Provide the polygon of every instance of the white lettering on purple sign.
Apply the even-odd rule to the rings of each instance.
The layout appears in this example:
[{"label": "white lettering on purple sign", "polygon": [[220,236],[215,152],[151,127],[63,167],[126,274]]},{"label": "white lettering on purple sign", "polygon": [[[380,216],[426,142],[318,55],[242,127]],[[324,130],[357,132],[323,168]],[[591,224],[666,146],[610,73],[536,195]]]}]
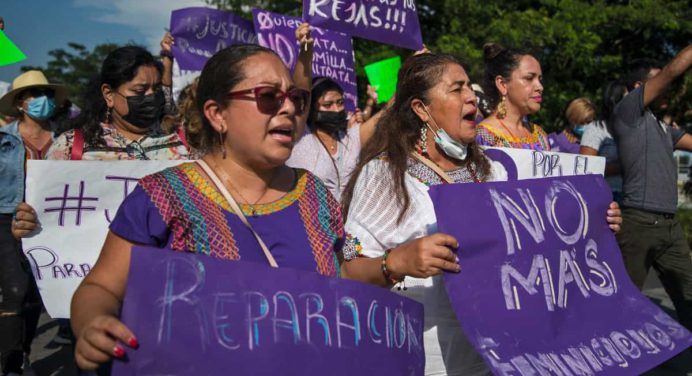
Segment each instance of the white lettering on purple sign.
[{"label": "white lettering on purple sign", "polygon": [[499,375],[539,375],[544,376],[555,375],[594,375],[602,372],[607,373],[611,367],[626,368],[630,367],[630,361],[634,361],[646,355],[658,354],[664,351],[673,351],[676,347],[675,340],[683,340],[687,335],[683,327],[664,313],[660,312],[654,316],[654,322],[645,322],[631,328],[620,330],[613,330],[603,335],[599,335],[577,345],[549,352],[525,353],[504,361],[499,354],[499,345],[493,338],[483,337],[478,338],[482,355],[487,359]]},{"label": "white lettering on purple sign", "polygon": [[[156,302],[160,311],[157,340],[160,345],[175,341],[176,332],[173,327],[177,317],[185,317],[185,321],[199,327],[199,344],[205,349],[216,344],[230,351],[241,349],[256,350],[274,343],[291,344],[298,346],[321,346],[342,349],[357,348],[365,342],[409,353],[422,351],[422,321],[413,318],[406,312],[402,302],[397,306],[384,304],[377,300],[360,301],[349,295],[335,296],[331,291],[328,296],[315,292],[297,293],[285,290],[268,291],[202,291],[207,282],[203,263],[176,258],[165,262],[166,279],[161,296]],[[213,309],[205,311],[202,307],[202,302],[212,302]],[[233,286],[233,284],[218,284],[215,286]],[[332,307],[327,314],[327,306]]]},{"label": "white lettering on purple sign", "polygon": [[[522,249],[522,243],[517,223],[527,232],[535,245],[544,243],[546,230],[544,215],[555,234],[568,247],[557,252],[558,258],[557,269],[553,269],[547,257],[540,254],[535,254],[528,272],[519,271],[516,266],[509,263],[502,265],[500,275],[505,305],[508,310],[521,310],[520,290],[531,295],[542,293],[548,310],[553,312],[556,307],[565,309],[568,304],[568,287],[574,285],[582,298],[589,298],[592,292],[601,296],[610,296],[617,292],[617,284],[615,276],[607,262],[598,259],[598,251],[596,241],[587,238],[589,222],[588,208],[582,196],[570,182],[554,181],[544,198],[543,215],[539,209],[532,193],[527,189],[516,189],[522,203],[518,203],[507,194],[490,189],[490,195],[503,229],[507,246],[507,255],[513,255]],[[567,231],[559,220],[556,208],[558,200],[571,200],[576,203],[579,211],[579,219],[575,228]],[[574,246],[581,239],[588,240],[581,253]],[[586,276],[578,260],[589,268]],[[543,287],[540,291],[537,286]]]},{"label": "white lettering on purple sign", "polygon": [[308,11],[309,16],[317,16],[323,18],[346,22],[357,27],[378,28],[394,31],[401,33],[405,30],[409,11],[414,14],[416,11],[415,0],[405,0],[399,5],[400,0],[360,1],[362,2],[355,1],[348,3],[342,0],[309,0]]}]

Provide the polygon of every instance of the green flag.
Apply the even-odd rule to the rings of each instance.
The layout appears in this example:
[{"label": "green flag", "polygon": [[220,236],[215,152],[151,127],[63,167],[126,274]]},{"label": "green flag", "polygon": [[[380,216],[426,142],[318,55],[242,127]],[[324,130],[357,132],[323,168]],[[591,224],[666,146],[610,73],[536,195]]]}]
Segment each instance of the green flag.
[{"label": "green flag", "polygon": [[376,91],[378,96],[378,103],[382,103],[388,101],[395,93],[397,82],[397,77],[401,64],[401,58],[397,56],[366,65],[364,68],[369,81]]},{"label": "green flag", "polygon": [[0,66],[10,65],[21,61],[26,59],[26,55],[5,35],[4,31],[0,30]]}]

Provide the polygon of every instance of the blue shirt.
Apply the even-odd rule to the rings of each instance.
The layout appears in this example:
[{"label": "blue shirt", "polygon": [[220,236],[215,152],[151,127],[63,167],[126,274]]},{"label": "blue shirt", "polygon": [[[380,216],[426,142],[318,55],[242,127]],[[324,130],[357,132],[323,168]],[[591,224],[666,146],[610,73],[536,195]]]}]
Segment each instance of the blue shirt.
[{"label": "blue shirt", "polygon": [[0,127],[0,187],[0,214],[7,214],[14,213],[16,206],[23,201],[24,193],[24,185],[25,147],[18,128],[18,121],[15,121],[3,127]]}]

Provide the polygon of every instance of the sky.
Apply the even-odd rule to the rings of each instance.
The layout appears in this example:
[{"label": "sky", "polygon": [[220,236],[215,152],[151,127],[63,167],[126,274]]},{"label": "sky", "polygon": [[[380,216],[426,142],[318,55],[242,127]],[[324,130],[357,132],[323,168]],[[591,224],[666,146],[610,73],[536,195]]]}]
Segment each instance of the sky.
[{"label": "sky", "polygon": [[96,45],[104,43],[134,43],[146,46],[153,54],[158,54],[160,40],[169,24],[171,10],[194,6],[206,6],[203,0],[0,0],[0,15],[5,21],[5,33],[27,56],[26,60],[7,66],[0,67],[0,81],[11,82],[21,72],[20,68],[25,65],[44,66],[50,59],[48,51],[59,48],[67,48],[70,41],[84,45],[90,50]]}]

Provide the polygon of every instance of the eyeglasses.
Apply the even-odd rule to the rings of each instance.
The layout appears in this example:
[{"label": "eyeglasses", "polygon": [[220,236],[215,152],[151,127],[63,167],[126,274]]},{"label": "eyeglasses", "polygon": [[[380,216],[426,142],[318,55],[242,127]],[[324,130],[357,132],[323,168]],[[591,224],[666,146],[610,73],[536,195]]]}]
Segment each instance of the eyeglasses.
[{"label": "eyeglasses", "polygon": [[294,104],[296,115],[300,116],[305,112],[309,98],[310,92],[299,88],[292,88],[285,92],[273,86],[260,86],[251,89],[236,91],[227,94],[230,99],[252,100],[256,101],[258,110],[264,114],[273,115],[277,113],[282,106],[287,97]]}]

